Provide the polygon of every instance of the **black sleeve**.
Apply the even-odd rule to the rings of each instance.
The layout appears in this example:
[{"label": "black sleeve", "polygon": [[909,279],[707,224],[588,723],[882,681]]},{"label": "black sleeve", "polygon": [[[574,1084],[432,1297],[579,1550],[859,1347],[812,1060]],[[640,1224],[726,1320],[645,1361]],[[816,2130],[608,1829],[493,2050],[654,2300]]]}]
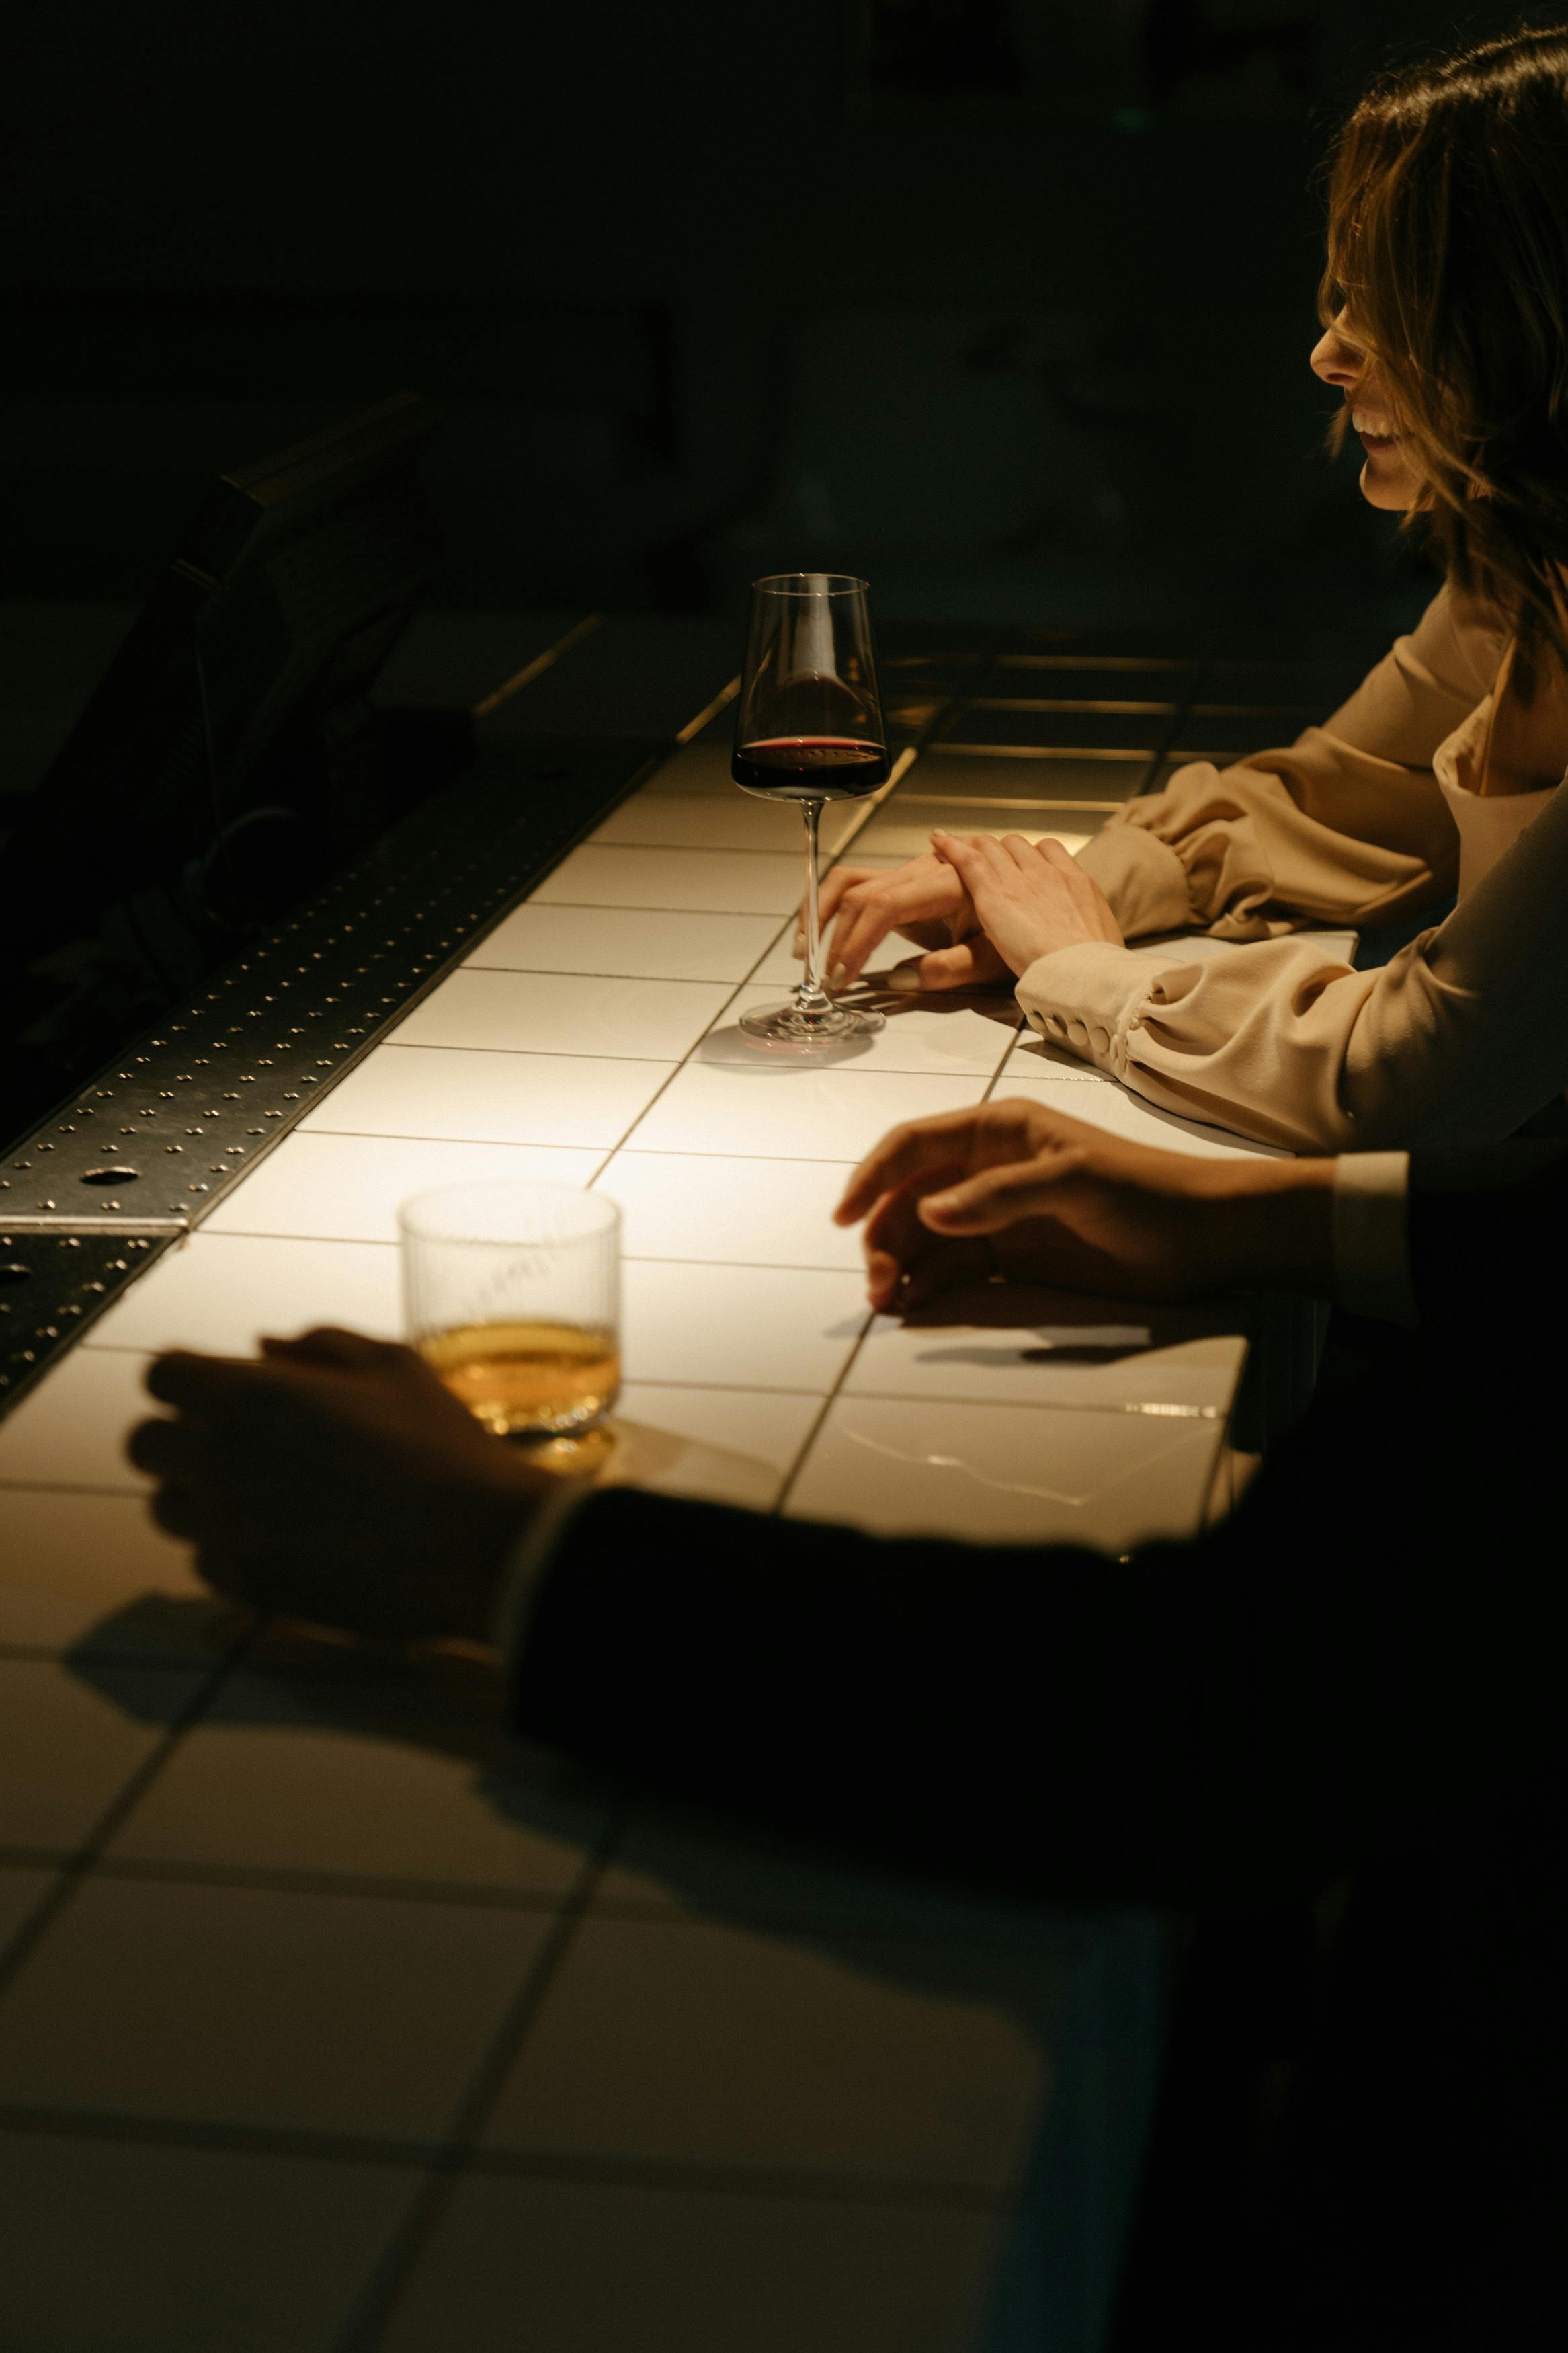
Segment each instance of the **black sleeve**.
[{"label": "black sleeve", "polygon": [[1542,1552],[1543,1478],[1568,1398],[1563,1378],[1484,1381],[1477,1396],[1442,1348],[1412,1345],[1405,1370],[1320,1401],[1226,1525],[1193,1544],[1147,1546],[1124,1564],[1082,1550],[897,1540],[616,1491],[587,1504],[542,1584],[518,1673],[514,1708],[521,1730],[665,1788],[911,1863],[1066,1898],[1176,1902],[1292,1895],[1337,1877],[1412,1812],[1481,1791],[1556,1739],[1566,1612],[1559,1542]]},{"label": "black sleeve", "polygon": [[1411,1157],[1408,1226],[1413,1285],[1421,1324],[1435,1331],[1514,1336],[1513,1345],[1539,1347],[1568,1307],[1568,1143],[1517,1141],[1501,1145],[1417,1152]]}]

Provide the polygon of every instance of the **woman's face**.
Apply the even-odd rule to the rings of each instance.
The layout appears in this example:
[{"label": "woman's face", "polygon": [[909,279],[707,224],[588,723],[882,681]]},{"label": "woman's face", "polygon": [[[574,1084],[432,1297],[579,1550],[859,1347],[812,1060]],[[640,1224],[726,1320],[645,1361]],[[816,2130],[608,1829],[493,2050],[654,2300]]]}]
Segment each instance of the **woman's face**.
[{"label": "woman's face", "polygon": [[1360,479],[1361,492],[1373,507],[1401,512],[1411,506],[1420,489],[1420,477],[1406,459],[1403,444],[1394,432],[1376,368],[1352,339],[1342,311],[1314,347],[1310,363],[1315,374],[1324,382],[1340,387],[1350,408],[1352,427],[1364,447],[1365,458]]}]

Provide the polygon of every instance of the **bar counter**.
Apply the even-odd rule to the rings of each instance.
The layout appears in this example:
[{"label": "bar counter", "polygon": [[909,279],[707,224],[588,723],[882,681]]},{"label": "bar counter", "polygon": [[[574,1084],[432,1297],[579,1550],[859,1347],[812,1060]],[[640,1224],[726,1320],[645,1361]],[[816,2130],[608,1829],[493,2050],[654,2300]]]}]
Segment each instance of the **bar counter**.
[{"label": "bar counter", "polygon": [[[285,2349],[678,2347],[681,2353],[1093,2351],[1105,2331],[1158,2064],[1166,1932],[1152,1917],[1068,1915],[932,1891],[716,1831],[505,1739],[493,1672],[459,1653],[398,1660],[286,1628],[242,1629],[151,1525],[121,1447],[151,1352],[175,1344],[233,1353],[314,1321],[398,1334],[397,1202],[449,1179],[518,1175],[599,1187],[626,1213],[626,1374],[616,1475],[792,1515],[1005,1541],[1077,1538],[1119,1553],[1150,1534],[1192,1532],[1227,1494],[1226,1429],[1248,1350],[1243,1305],[1175,1312],[988,1289],[904,1324],[867,1314],[856,1239],[827,1222],[848,1167],[894,1122],[1016,1093],[1151,1143],[1214,1155],[1256,1148],[1159,1113],[1030,1034],[1007,997],[889,998],[886,1029],[847,1059],[814,1067],[759,1053],[733,1025],[793,982],[799,816],[742,797],[729,781],[725,650],[713,625],[435,620],[414,633],[384,691],[410,707],[467,707],[482,753],[594,738],[607,812],[523,892],[431,956],[380,1029],[350,1039],[294,1103],[180,1189],[194,1229],[123,1257],[120,1287],[0,1420],[0,2134],[8,2231],[0,2337],[17,2344]],[[827,851],[871,865],[901,861],[939,825],[1081,839],[1205,727],[1197,664],[951,650],[941,638],[896,653],[885,680],[902,751],[884,794],[826,812]]]}]

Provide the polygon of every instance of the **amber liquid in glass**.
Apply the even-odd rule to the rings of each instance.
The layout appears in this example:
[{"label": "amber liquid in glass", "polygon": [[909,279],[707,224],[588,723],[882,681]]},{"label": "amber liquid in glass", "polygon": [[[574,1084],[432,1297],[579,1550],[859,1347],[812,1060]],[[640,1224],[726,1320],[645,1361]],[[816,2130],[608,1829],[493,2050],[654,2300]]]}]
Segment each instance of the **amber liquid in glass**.
[{"label": "amber liquid in glass", "polygon": [[614,1337],[606,1332],[562,1323],[497,1321],[426,1335],[418,1344],[420,1352],[451,1390],[490,1431],[506,1436],[547,1436],[581,1430],[596,1422],[614,1402],[620,1386],[620,1357]]}]

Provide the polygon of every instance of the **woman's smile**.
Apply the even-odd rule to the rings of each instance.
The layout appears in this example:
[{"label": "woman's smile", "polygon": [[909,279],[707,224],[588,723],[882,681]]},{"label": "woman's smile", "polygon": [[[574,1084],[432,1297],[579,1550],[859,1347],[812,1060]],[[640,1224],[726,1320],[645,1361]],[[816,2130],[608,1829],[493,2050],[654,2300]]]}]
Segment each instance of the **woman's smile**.
[{"label": "woman's smile", "polygon": [[1392,450],[1396,440],[1386,415],[1377,411],[1352,406],[1351,409],[1351,425],[1369,453],[1379,454]]}]

